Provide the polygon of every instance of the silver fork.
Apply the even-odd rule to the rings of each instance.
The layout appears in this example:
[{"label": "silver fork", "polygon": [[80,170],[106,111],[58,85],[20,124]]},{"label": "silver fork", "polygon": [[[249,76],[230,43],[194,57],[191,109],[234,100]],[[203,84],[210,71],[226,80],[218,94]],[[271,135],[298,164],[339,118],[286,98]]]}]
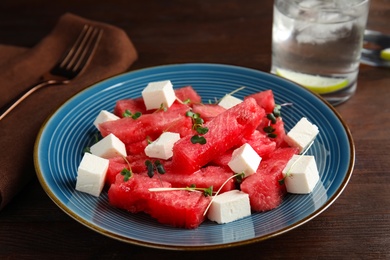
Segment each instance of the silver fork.
[{"label": "silver fork", "polygon": [[53,68],[42,76],[42,81],[32,86],[6,105],[1,108],[0,113],[0,120],[1,120],[26,98],[36,91],[46,86],[67,84],[78,75],[80,74],[87,65],[94,53],[102,34],[102,30],[89,25],[84,25],[84,26],[78,37],[74,43]]}]

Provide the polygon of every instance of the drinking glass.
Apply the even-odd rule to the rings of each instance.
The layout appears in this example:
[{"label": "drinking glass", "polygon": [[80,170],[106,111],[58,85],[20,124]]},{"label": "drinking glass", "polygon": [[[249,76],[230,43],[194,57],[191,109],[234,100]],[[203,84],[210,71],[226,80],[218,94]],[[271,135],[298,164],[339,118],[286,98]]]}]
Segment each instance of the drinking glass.
[{"label": "drinking glass", "polygon": [[272,65],[271,72],[300,84],[321,95],[333,105],[337,105],[347,100],[355,93],[359,69],[361,50],[363,43],[363,37],[369,10],[369,0],[274,0],[273,23],[272,52]]}]

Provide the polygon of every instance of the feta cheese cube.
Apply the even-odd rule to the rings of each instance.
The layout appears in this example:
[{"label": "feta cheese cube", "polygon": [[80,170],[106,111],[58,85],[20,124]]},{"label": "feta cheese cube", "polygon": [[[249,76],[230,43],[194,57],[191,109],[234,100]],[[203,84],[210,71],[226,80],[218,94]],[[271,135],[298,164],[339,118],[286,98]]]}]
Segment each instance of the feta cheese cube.
[{"label": "feta cheese cube", "polygon": [[316,163],[314,156],[304,155],[294,155],[290,160],[285,167],[282,172],[285,177],[285,182],[286,188],[289,193],[304,194],[310,193],[312,191],[319,180],[319,175]]},{"label": "feta cheese cube", "polygon": [[244,101],[240,99],[233,96],[229,94],[227,94],[219,101],[218,105],[224,107],[226,109],[228,109]]},{"label": "feta cheese cube", "polygon": [[113,134],[111,133],[90,147],[90,149],[91,153],[97,156],[108,159],[113,157],[120,156],[126,156],[127,154],[125,144],[118,138]]},{"label": "feta cheese cube", "polygon": [[97,129],[99,129],[99,124],[109,121],[113,121],[121,118],[112,113],[105,110],[102,110],[98,115],[95,120],[93,124],[94,124]]},{"label": "feta cheese cube", "polygon": [[285,141],[291,146],[296,147],[299,149],[299,153],[303,152],[308,146],[316,137],[319,132],[318,127],[310,122],[309,123],[308,119],[303,117],[298,122],[287,134],[285,137]]},{"label": "feta cheese cube", "polygon": [[98,197],[103,189],[106,175],[109,165],[109,160],[97,156],[89,153],[85,153],[82,159],[78,168],[76,186],[76,190],[90,194],[94,196]]},{"label": "feta cheese cube", "polygon": [[246,178],[247,177],[256,172],[259,165],[262,159],[254,149],[247,143],[245,143],[240,147],[234,150],[232,154],[232,157],[228,164],[228,165],[233,172],[238,173],[244,173]]},{"label": "feta cheese cube", "polygon": [[250,206],[249,195],[241,191],[237,190],[232,190],[223,193],[214,197],[213,201],[210,207],[207,215],[209,220],[219,223],[219,224],[228,223],[245,217],[251,215],[251,210]]},{"label": "feta cheese cube", "polygon": [[155,109],[159,109],[162,105],[166,107],[170,107],[176,99],[176,96],[171,81],[167,80],[165,81],[161,81],[149,83],[146,87],[142,92],[142,96],[147,110]]},{"label": "feta cheese cube", "polygon": [[146,147],[144,151],[146,155],[152,158],[157,158],[166,160],[173,156],[173,151],[172,151],[174,143],[178,141],[180,138],[180,134],[176,133],[169,132],[165,132],[160,135],[160,137]]}]

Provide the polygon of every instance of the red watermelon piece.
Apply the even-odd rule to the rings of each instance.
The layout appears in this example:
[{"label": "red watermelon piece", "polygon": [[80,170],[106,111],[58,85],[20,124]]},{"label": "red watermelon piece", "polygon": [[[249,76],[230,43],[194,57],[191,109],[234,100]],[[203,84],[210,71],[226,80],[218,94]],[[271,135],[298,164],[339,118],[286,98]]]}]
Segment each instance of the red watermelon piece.
[{"label": "red watermelon piece", "polygon": [[243,138],[241,142],[238,146],[240,146],[246,143],[250,144],[253,149],[258,153],[258,155],[264,159],[268,158],[271,153],[276,149],[276,143],[269,138],[266,134],[260,131],[256,130],[249,136]]},{"label": "red watermelon piece", "polygon": [[[144,153],[142,154],[134,155],[130,155],[126,157],[127,162],[122,157],[118,157],[110,158],[109,161],[109,165],[108,170],[106,176],[106,184],[109,185],[115,182],[116,178],[116,175],[121,172],[124,168],[129,169],[131,168],[132,172],[135,173],[144,173],[146,170],[145,161],[151,158],[147,157]],[[167,163],[167,161],[163,160],[159,160],[163,164]],[[130,164],[130,168],[128,164],[128,162]]]},{"label": "red watermelon piece", "polygon": [[278,147],[288,147],[288,145],[285,141],[286,132],[284,127],[284,123],[282,117],[277,117],[276,119],[276,123],[273,124],[270,119],[264,118],[258,128],[259,131],[267,135],[264,130],[264,127],[270,126],[274,128],[274,132],[271,133],[277,137],[270,137],[269,139],[274,142],[275,142],[277,148]]},{"label": "red watermelon piece", "polygon": [[[126,149],[127,155],[132,155],[145,154],[144,150],[149,143],[147,139],[145,139],[140,141],[128,144],[125,145]],[[154,141],[151,139],[149,139],[149,141]]]},{"label": "red watermelon piece", "polygon": [[201,98],[197,92],[191,87],[193,86],[187,86],[176,89],[175,90],[175,94],[177,98],[178,99],[183,102],[189,100],[189,103],[186,103],[191,105],[193,104],[196,104],[201,103]]},{"label": "red watermelon piece", "polygon": [[108,191],[108,196],[109,202],[112,206],[120,208],[128,211],[132,213],[136,213],[144,211],[148,211],[149,207],[150,198],[156,194],[151,192],[150,193],[149,188],[166,187],[172,186],[168,183],[162,182],[160,180],[154,179],[144,176],[138,174],[134,174],[128,181],[124,181],[124,177],[119,174],[116,177],[116,181],[110,187]]},{"label": "red watermelon piece", "polygon": [[228,165],[232,157],[232,152],[233,154],[234,149],[229,149],[224,153],[213,158],[214,159],[210,162],[212,165],[216,165],[221,167],[225,167],[230,169]]},{"label": "red watermelon piece", "polygon": [[[234,179],[229,180],[223,187],[222,186],[233,174],[233,172],[229,169],[217,166],[208,166],[200,169],[192,174],[180,174],[177,169],[172,168],[172,164],[168,161],[169,162],[163,162],[166,173],[158,176],[155,174],[153,178],[161,178],[161,180],[168,182],[174,187],[182,188],[191,186],[193,184],[198,188],[206,188],[213,187],[213,191],[217,191],[221,186],[221,192],[225,192],[234,189],[235,187]],[[146,173],[143,174],[146,175]]]},{"label": "red watermelon piece", "polygon": [[175,227],[191,229],[197,228],[206,218],[203,214],[211,200],[211,197],[205,197],[203,192],[182,191],[175,191],[153,192],[156,194],[149,200],[147,213],[157,220],[158,222]]},{"label": "red watermelon piece", "polygon": [[132,113],[140,112],[143,114],[147,113],[147,111],[144,103],[143,98],[135,98],[133,99],[128,99],[118,100],[116,103],[114,110],[114,114],[121,118],[122,118],[126,110],[128,110]]},{"label": "red watermelon piece", "polygon": [[115,160],[118,158],[113,159],[109,159],[109,166],[106,175],[105,183],[108,187],[113,183],[117,180],[116,179],[117,174],[121,172],[124,168],[128,169],[129,168],[127,164],[125,164],[123,159],[119,157],[120,160]]},{"label": "red watermelon piece", "polygon": [[181,170],[183,173],[190,174],[198,170],[219,155],[240,143],[240,142],[243,137],[251,134],[259,124],[265,114],[263,109],[259,107],[254,99],[248,98],[243,102],[222,113],[204,125],[210,130],[202,136],[207,140],[206,144],[193,144],[191,141],[191,135],[184,137],[174,144],[172,161],[174,166]]},{"label": "red watermelon piece", "polygon": [[286,193],[286,189],[284,184],[280,185],[279,180],[283,179],[282,171],[288,162],[294,154],[298,154],[298,149],[294,148],[278,148],[270,155],[268,159],[262,161],[256,173],[244,179],[240,186],[242,191],[249,194],[251,209],[254,211],[262,212],[271,210],[279,206],[282,202],[283,198]]},{"label": "red watermelon piece", "polygon": [[267,90],[246,96],[245,99],[248,98],[254,98],[259,106],[260,106],[264,109],[267,114],[273,112],[275,106],[275,102],[274,97],[272,90]]},{"label": "red watermelon piece", "polygon": [[196,113],[200,114],[201,118],[206,122],[207,122],[214,118],[225,111],[226,111],[226,109],[216,104],[195,104],[192,106],[192,110],[195,114]]},{"label": "red watermelon piece", "polygon": [[177,132],[183,136],[188,134],[191,130],[192,124],[192,119],[188,117],[184,114],[189,110],[188,105],[176,104],[175,108],[164,111],[160,111],[150,114],[141,115],[138,119],[128,118],[123,118],[113,121],[105,122],[99,125],[102,136],[104,137],[111,133],[113,134],[126,144],[129,144],[142,141],[148,138],[155,139],[164,131]]},{"label": "red watermelon piece", "polygon": [[[128,110],[132,113],[140,112],[143,114],[152,113],[154,110],[147,111],[147,110],[142,97],[127,99],[117,100],[114,110],[114,114],[122,118],[126,110]],[[195,90],[190,86],[179,88],[174,90],[177,98],[182,101],[189,100],[191,101],[187,104],[197,104],[201,102],[201,98]]]}]

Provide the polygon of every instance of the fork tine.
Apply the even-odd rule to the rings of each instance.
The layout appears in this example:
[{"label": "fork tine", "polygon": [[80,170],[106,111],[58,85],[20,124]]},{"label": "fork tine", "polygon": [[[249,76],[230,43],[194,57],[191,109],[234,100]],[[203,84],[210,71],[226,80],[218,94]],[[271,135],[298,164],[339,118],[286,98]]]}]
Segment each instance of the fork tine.
[{"label": "fork tine", "polygon": [[79,47],[80,45],[87,33],[87,31],[89,27],[88,25],[84,25],[83,29],[79,35],[75,42],[69,50],[65,53],[63,57],[58,64],[59,67],[63,67],[67,64],[68,64],[70,60],[74,55],[74,54]]},{"label": "fork tine", "polygon": [[88,25],[84,25],[83,29],[73,45],[69,50],[64,56],[58,64],[52,71],[53,72],[56,70],[62,70],[71,71],[67,74],[71,75],[75,75],[79,73],[84,68],[86,64],[90,59],[97,46],[102,34],[102,30]]},{"label": "fork tine", "polygon": [[[83,42],[81,43],[85,45],[80,46],[80,47],[76,53],[77,54],[79,54],[79,57],[75,56],[73,60],[75,63],[73,67],[73,71],[81,70],[89,60],[90,57],[92,57],[92,54],[96,47],[100,39],[102,32],[99,28],[94,28],[90,27],[88,32],[90,37],[89,38],[85,38]],[[92,32],[91,29],[92,28]]]}]

